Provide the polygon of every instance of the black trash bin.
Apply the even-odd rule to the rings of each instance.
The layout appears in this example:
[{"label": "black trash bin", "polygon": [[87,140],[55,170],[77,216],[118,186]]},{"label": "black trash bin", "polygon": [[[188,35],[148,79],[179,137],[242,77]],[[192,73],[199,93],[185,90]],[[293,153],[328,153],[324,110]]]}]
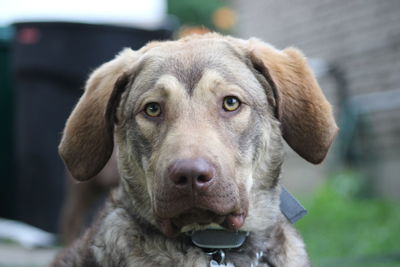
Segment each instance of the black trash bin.
[{"label": "black trash bin", "polygon": [[15,209],[14,204],[15,183],[14,170],[14,161],[13,151],[14,153],[13,140],[14,136],[13,129],[13,120],[14,102],[13,87],[11,77],[11,43],[13,31],[11,27],[0,27],[0,126],[0,148],[0,217],[10,217],[14,216]]},{"label": "black trash bin", "polygon": [[14,25],[16,30],[15,38],[13,44],[13,66],[15,77],[16,101],[16,152],[17,210],[17,219],[51,232],[56,232],[58,227],[57,220],[64,196],[65,178],[64,166],[58,155],[57,148],[65,122],[68,116],[81,94],[84,83],[90,71],[102,63],[111,59],[124,47],[139,48],[151,40],[160,40],[169,38],[172,33],[168,30],[151,31],[124,27],[75,23],[37,23],[18,23]]}]

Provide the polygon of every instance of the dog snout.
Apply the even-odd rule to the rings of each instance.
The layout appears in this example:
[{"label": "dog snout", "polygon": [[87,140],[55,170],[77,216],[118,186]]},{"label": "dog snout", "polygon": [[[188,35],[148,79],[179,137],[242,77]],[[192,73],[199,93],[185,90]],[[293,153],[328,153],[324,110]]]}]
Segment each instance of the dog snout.
[{"label": "dog snout", "polygon": [[192,159],[179,159],[173,162],[168,169],[168,178],[172,183],[173,186],[180,189],[192,190],[196,190],[205,189],[212,183],[215,178],[215,169],[209,161],[203,158],[196,158]]}]

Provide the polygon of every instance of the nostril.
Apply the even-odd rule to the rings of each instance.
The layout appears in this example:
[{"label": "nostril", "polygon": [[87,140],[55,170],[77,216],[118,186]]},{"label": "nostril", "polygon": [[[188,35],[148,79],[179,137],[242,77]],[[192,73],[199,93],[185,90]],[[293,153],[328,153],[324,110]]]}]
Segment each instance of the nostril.
[{"label": "nostril", "polygon": [[197,177],[197,182],[200,183],[205,183],[209,182],[212,178],[212,175],[206,174],[208,175],[201,175]]},{"label": "nostril", "polygon": [[180,176],[174,181],[175,185],[177,185],[182,186],[187,184],[188,182],[188,178],[185,176]]}]

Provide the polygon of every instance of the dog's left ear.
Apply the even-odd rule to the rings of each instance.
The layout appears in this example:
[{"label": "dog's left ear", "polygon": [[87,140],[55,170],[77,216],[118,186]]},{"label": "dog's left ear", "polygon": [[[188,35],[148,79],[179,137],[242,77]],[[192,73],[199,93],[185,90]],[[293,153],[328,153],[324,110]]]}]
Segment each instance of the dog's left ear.
[{"label": "dog's left ear", "polygon": [[298,50],[294,48],[289,48],[281,51],[256,39],[252,39],[247,42],[247,46],[250,52],[250,58],[254,66],[265,78],[274,90],[276,106],[276,115],[281,123],[282,135],[291,148],[295,151],[302,157],[311,163],[318,164],[324,159],[333,140],[338,130],[333,115],[332,109],[319,86],[314,75],[309,67],[303,54]]}]

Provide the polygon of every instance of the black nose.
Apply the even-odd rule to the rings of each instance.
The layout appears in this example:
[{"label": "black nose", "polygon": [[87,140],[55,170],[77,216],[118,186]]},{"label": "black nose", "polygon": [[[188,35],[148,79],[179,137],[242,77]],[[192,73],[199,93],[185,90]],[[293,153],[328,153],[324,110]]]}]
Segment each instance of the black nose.
[{"label": "black nose", "polygon": [[207,187],[212,181],[215,175],[215,169],[206,159],[202,158],[196,158],[192,159],[180,159],[173,162],[168,169],[169,171],[168,175],[174,186],[182,189],[187,188],[199,189]]}]

